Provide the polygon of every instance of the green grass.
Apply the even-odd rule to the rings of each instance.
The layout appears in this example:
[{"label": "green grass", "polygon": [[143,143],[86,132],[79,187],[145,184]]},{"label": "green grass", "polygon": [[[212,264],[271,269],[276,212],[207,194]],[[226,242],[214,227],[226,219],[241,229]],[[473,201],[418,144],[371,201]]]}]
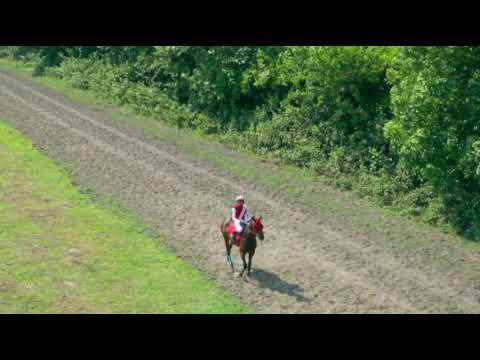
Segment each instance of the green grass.
[{"label": "green grass", "polygon": [[125,211],[112,205],[108,207],[99,205],[73,185],[67,173],[35,149],[30,141],[4,123],[0,122],[0,313],[243,313],[252,311],[208,280],[205,275],[183,262],[167,249],[160,239],[153,238]]}]

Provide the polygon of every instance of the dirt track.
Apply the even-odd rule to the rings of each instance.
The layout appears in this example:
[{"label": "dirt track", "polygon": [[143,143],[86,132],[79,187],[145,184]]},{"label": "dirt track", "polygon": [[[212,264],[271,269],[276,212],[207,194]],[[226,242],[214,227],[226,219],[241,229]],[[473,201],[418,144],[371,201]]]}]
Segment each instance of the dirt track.
[{"label": "dirt track", "polygon": [[[179,153],[174,144],[156,140],[139,130],[112,119],[111,114],[74,103],[60,95],[4,70],[0,70],[0,116],[32,139],[36,145],[51,157],[72,166],[76,180],[98,192],[112,194],[141,217],[143,221],[166,236],[169,244],[180,256],[208,274],[216,282],[262,313],[476,313],[480,312],[480,271],[480,255],[448,241],[431,248],[448,254],[453,260],[450,268],[438,268],[435,264],[435,253],[428,254],[420,248],[403,253],[385,246],[379,235],[358,233],[342,219],[325,221],[322,216],[234,179],[213,166],[195,161],[185,154]],[[235,278],[229,271],[218,226],[234,196],[240,193],[246,194],[255,213],[268,218],[267,226],[275,228],[274,234],[267,232],[267,240],[261,244],[255,257],[253,278],[246,280]],[[462,262],[461,267],[455,265],[459,258]],[[239,267],[238,255],[233,255]]]}]

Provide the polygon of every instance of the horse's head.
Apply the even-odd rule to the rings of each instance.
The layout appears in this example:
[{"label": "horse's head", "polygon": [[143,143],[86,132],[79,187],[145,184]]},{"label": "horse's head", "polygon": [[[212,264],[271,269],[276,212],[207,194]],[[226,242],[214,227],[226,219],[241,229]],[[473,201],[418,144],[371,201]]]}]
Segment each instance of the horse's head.
[{"label": "horse's head", "polygon": [[253,234],[259,237],[260,240],[264,240],[264,234],[263,230],[264,226],[262,222],[262,218],[261,217],[257,218],[253,217],[252,220],[251,225]]}]

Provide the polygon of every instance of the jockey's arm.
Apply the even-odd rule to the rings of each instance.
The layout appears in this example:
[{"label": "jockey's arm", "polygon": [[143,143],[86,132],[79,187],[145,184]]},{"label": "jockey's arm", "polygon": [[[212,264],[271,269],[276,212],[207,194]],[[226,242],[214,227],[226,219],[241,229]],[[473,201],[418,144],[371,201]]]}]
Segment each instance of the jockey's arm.
[{"label": "jockey's arm", "polygon": [[237,221],[238,221],[240,220],[236,218],[236,212],[235,208],[233,208],[231,209],[232,213],[232,220]]},{"label": "jockey's arm", "polygon": [[250,222],[252,218],[249,210],[248,209],[247,207],[245,217],[244,216],[244,221],[245,223],[249,223]]}]

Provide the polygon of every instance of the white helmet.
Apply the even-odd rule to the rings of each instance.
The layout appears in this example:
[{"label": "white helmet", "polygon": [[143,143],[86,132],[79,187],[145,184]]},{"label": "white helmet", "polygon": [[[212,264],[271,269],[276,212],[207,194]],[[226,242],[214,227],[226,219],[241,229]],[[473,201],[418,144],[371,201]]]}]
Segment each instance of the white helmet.
[{"label": "white helmet", "polygon": [[244,202],[244,200],[243,196],[239,195],[241,196],[237,196],[235,200],[236,201],[238,201],[243,200]]}]

